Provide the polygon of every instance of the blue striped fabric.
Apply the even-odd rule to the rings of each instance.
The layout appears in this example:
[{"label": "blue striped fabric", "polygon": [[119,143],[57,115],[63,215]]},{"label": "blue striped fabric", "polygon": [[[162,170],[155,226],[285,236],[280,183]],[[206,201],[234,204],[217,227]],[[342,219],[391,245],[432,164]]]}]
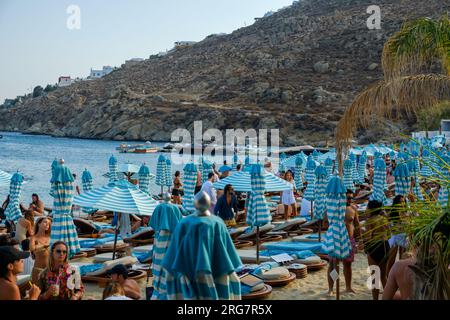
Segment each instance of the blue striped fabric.
[{"label": "blue striped fabric", "polygon": [[171,236],[171,232],[168,230],[160,230],[155,236],[153,247],[152,265],[153,283],[154,290],[151,299],[156,300],[164,299],[164,295],[159,294],[165,292],[166,292],[166,285],[163,280],[165,279],[164,272],[162,268],[162,262],[164,258],[166,252],[170,244]]},{"label": "blue striped fabric", "polygon": [[419,181],[420,168],[420,164],[417,151],[413,150],[413,157],[408,161],[408,165],[410,172],[411,175],[414,180],[413,194],[418,200],[423,201],[424,199],[421,189]]},{"label": "blue striped fabric", "polygon": [[[246,169],[243,171],[237,172],[232,174],[226,178],[219,181],[213,184],[216,189],[223,189],[227,184],[231,184],[234,190],[240,192],[248,192],[252,191],[251,184],[250,170]],[[284,180],[276,176],[272,173],[264,171],[265,191],[270,192],[282,191],[292,189],[292,185],[288,183]]]},{"label": "blue striped fabric", "polygon": [[265,188],[264,173],[264,169],[261,164],[253,164],[250,172],[251,176],[251,183],[252,191],[250,192],[250,196],[246,220],[247,224],[251,226],[262,226],[271,222],[271,217],[264,195]]},{"label": "blue striped fabric", "polygon": [[166,159],[165,177],[165,186],[170,187],[171,187],[173,183],[172,178],[172,171],[171,160],[167,158]]},{"label": "blue striped fabric", "polygon": [[353,181],[353,164],[351,160],[349,159],[348,159],[344,161],[343,171],[344,181],[344,187],[348,190],[355,191],[355,187]]},{"label": "blue striped fabric", "polygon": [[109,182],[114,182],[118,180],[118,166],[117,159],[112,154],[109,160]]},{"label": "blue striped fabric", "polygon": [[5,211],[6,219],[10,221],[17,222],[22,215],[20,208],[20,200],[21,190],[23,182],[23,176],[17,172],[12,175],[10,183],[10,201],[8,206]]},{"label": "blue striped fabric", "polygon": [[53,219],[51,227],[51,234],[50,243],[52,244],[58,241],[64,241],[68,248],[68,254],[70,258],[75,254],[80,251],[80,247],[76,230],[71,214],[72,202],[74,194],[73,176],[68,168],[64,165],[60,165],[57,170],[55,180],[51,181],[55,184],[55,196],[53,200],[53,212],[52,210]]},{"label": "blue striped fabric", "polygon": [[211,172],[213,172],[212,168],[212,164],[203,160],[202,163],[201,169],[201,173],[202,183],[206,182],[208,178],[208,174]]},{"label": "blue striped fabric", "polygon": [[286,168],[285,164],[281,162],[279,166],[279,168],[278,172],[286,172]]},{"label": "blue striped fabric", "polygon": [[327,158],[324,163],[327,173],[327,177],[329,180],[333,174],[333,160],[331,158]]},{"label": "blue striped fabric", "polygon": [[410,193],[411,183],[411,176],[408,167],[407,163],[402,161],[398,164],[397,165],[394,172],[395,184],[395,194],[397,195],[401,195],[406,196]]},{"label": "blue striped fabric", "polygon": [[319,220],[323,220],[325,215],[326,209],[326,190],[328,179],[328,175],[325,166],[321,165],[316,168],[315,172],[316,178],[315,190],[316,196],[316,200],[314,203],[314,215],[315,219]]},{"label": "blue striped fabric", "polygon": [[312,154],[312,158],[313,156],[314,161],[319,162],[319,156],[322,154],[319,152],[315,149],[314,149]]},{"label": "blue striped fabric", "polygon": [[431,177],[433,174],[431,167],[431,160],[430,153],[428,149],[425,149],[422,154],[422,161],[421,176],[424,177]]},{"label": "blue striped fabric", "polygon": [[301,157],[303,161],[302,164],[304,170],[306,167],[307,162],[307,158],[305,154],[302,152],[298,153],[289,157],[282,161],[280,160],[281,164],[282,162],[284,166],[288,168],[292,168],[295,167],[297,158],[300,157]]},{"label": "blue striped fabric", "polygon": [[303,187],[303,158],[299,156],[299,157],[296,158],[295,167],[295,173],[294,178],[296,189],[299,190]]},{"label": "blue striped fabric", "polygon": [[384,204],[386,203],[386,197],[384,191],[386,188],[386,166],[385,161],[381,158],[376,158],[374,162],[374,171],[373,192],[371,196],[370,195],[370,200],[375,200],[380,202]]},{"label": "blue striped fabric", "polygon": [[339,176],[333,176],[328,183],[326,191],[327,195],[327,213],[329,224],[327,232],[324,238],[324,245],[323,247],[330,257],[338,259],[344,259],[350,254],[351,246],[350,241],[344,220],[345,219],[346,203],[346,190]]},{"label": "blue striped fabric", "polygon": [[449,189],[450,174],[448,166],[450,165],[450,157],[447,155],[443,155],[442,158],[442,165],[440,169],[440,188],[438,196],[438,200],[439,204],[443,207],[448,207]]},{"label": "blue striped fabric", "polygon": [[194,199],[195,193],[194,195],[197,176],[197,167],[194,163],[190,163],[185,165],[184,170],[183,185],[184,183],[184,195],[182,201],[182,205],[184,209],[191,213],[195,212]]},{"label": "blue striped fabric", "polygon": [[[57,169],[59,165],[59,163],[56,158],[52,161],[51,168],[51,176],[52,174],[51,180],[54,180],[54,178],[56,174]],[[49,194],[53,199],[54,196],[54,189],[55,187],[53,183],[51,183],[51,186]]]},{"label": "blue striped fabric", "polygon": [[144,164],[143,163],[139,170],[138,175],[139,185],[139,189],[145,193],[148,194],[150,193],[149,189],[150,185],[150,169]]},{"label": "blue striped fabric", "polygon": [[239,163],[239,159],[237,154],[235,153],[233,156],[232,166],[233,170],[236,170],[237,166]]},{"label": "blue striped fabric", "polygon": [[119,212],[142,215],[152,215],[153,212],[158,203],[142,191],[136,186],[125,180],[119,180],[114,183],[111,183],[106,186],[94,189],[91,191],[74,197],[74,204],[81,206],[85,206],[103,210],[107,210],[115,212]]},{"label": "blue striped fabric", "polygon": [[[93,188],[93,180],[92,176],[88,170],[86,168],[83,172],[82,177],[82,186],[83,192],[88,192],[92,190]],[[88,207],[82,207],[82,210],[84,213],[91,214],[95,211],[95,209]]]},{"label": "blue striped fabric", "polygon": [[349,158],[352,164],[352,170],[351,174],[353,182],[353,183],[357,183],[359,181],[358,166],[356,155],[354,153],[350,153]]},{"label": "blue striped fabric", "polygon": [[120,234],[123,239],[126,238],[130,237],[132,235],[131,226],[130,215],[126,213],[119,213],[119,230]]},{"label": "blue striped fabric", "polygon": [[156,171],[156,179],[155,181],[156,185],[160,186],[164,186],[167,184],[165,183],[166,177],[166,158],[162,155],[161,154],[158,158],[157,166]]},{"label": "blue striped fabric", "polygon": [[0,171],[0,186],[6,186],[10,185],[10,181],[12,177],[12,175],[8,173],[1,170]]},{"label": "blue striped fabric", "polygon": [[307,160],[305,174],[305,179],[307,183],[307,186],[304,194],[304,198],[309,201],[311,201],[315,200],[315,192],[316,174],[315,176],[316,163],[311,155],[310,155]]},{"label": "blue striped fabric", "polygon": [[358,164],[358,178],[357,183],[362,184],[365,182],[365,177],[367,176],[366,171],[367,153],[365,152],[364,151],[360,157]]}]

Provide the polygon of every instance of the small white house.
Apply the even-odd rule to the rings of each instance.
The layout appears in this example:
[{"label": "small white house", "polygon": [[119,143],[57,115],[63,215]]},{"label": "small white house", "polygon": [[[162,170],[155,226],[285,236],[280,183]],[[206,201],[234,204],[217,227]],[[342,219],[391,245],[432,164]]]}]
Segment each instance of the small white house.
[{"label": "small white house", "polygon": [[70,76],[60,76],[58,79],[58,85],[59,87],[63,87],[71,85],[73,82],[73,81]]},{"label": "small white house", "polygon": [[95,79],[100,78],[112,72],[113,70],[114,69],[110,66],[103,66],[102,70],[95,70],[91,68],[90,74],[89,77],[91,79]]}]

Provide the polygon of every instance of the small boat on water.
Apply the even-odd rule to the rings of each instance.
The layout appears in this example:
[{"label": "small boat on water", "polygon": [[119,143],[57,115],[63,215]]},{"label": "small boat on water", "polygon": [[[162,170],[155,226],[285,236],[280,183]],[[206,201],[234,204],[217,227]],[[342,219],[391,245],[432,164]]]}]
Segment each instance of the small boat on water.
[{"label": "small boat on water", "polygon": [[141,144],[133,145],[122,144],[118,147],[116,147],[116,151],[117,150],[121,153],[155,153],[159,151],[158,148],[154,147],[151,146],[151,142],[147,141],[145,144]]}]

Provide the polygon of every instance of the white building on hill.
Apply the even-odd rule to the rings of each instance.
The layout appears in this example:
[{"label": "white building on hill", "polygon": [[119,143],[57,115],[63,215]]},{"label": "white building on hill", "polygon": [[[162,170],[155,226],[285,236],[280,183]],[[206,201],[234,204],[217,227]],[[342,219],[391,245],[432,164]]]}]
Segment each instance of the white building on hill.
[{"label": "white building on hill", "polygon": [[73,81],[70,76],[60,76],[58,79],[58,85],[59,87],[63,87],[71,85],[73,82]]},{"label": "white building on hill", "polygon": [[91,79],[95,79],[100,78],[112,72],[113,70],[114,69],[110,66],[103,66],[102,70],[95,70],[91,68],[90,74],[88,78]]}]

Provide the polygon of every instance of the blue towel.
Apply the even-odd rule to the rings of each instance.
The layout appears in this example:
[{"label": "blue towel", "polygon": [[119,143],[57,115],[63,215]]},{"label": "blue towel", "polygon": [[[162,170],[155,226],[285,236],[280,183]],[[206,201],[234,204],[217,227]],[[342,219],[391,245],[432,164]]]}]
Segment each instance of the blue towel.
[{"label": "blue towel", "polygon": [[145,263],[149,261],[152,258],[153,250],[151,250],[147,252],[133,252],[132,255],[137,258],[140,263]]},{"label": "blue towel", "polygon": [[326,253],[322,248],[323,245],[322,242],[316,242],[318,243],[312,242],[279,242],[275,243],[268,243],[264,245],[265,250],[270,250],[283,251],[289,254],[294,253],[301,251],[309,250],[315,253]]},{"label": "blue towel", "polygon": [[[79,239],[79,243],[81,248],[92,248],[97,245],[102,245],[108,242],[114,241],[114,235],[112,234],[105,234],[105,237],[103,238],[91,239]],[[121,240],[121,236],[119,234],[118,237],[118,241]]]},{"label": "blue towel", "polygon": [[104,264],[91,264],[87,265],[83,265],[79,267],[81,277],[87,274],[88,273],[96,271],[102,269],[103,265]]},{"label": "blue towel", "polygon": [[251,293],[251,287],[241,283],[241,294],[244,295]]}]

